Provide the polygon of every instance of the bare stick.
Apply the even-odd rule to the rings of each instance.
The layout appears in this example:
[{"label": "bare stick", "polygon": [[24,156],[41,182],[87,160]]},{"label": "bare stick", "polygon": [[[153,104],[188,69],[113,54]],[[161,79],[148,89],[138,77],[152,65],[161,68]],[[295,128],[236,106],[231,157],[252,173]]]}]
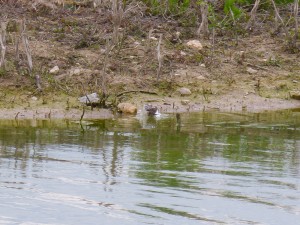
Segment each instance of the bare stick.
[{"label": "bare stick", "polygon": [[80,118],[80,124],[83,119],[85,112],[85,107],[83,106],[82,114]]},{"label": "bare stick", "polygon": [[206,0],[202,2],[200,8],[201,6],[201,23],[197,31],[197,35],[200,36],[202,36],[206,38],[209,36],[208,21],[208,4]]},{"label": "bare stick", "polygon": [[[103,62],[102,75],[101,79],[102,77],[101,87],[102,91],[102,95],[106,95],[107,89],[106,90],[107,83],[106,79],[107,81],[106,72],[107,64],[109,57],[110,53],[114,47],[111,42],[107,39],[106,44],[105,56]],[[96,84],[97,86],[97,81]]]},{"label": "bare stick", "polygon": [[20,113],[19,111],[15,116],[15,120],[19,119],[18,118],[18,116]]},{"label": "bare stick", "polygon": [[20,61],[19,50],[20,36],[16,34],[15,37],[15,55],[16,53],[15,58],[15,64],[18,71],[19,69],[19,65]]},{"label": "bare stick", "polygon": [[21,24],[21,35],[23,43],[25,50],[26,53],[28,66],[30,73],[32,72],[33,65],[32,61],[32,57],[29,45],[28,38],[26,34],[26,27],[25,20],[23,20]]},{"label": "bare stick", "polygon": [[146,45],[146,52],[149,52],[150,51],[151,41],[151,37],[153,32],[153,28],[152,28],[149,30],[148,37]]},{"label": "bare stick", "polygon": [[112,39],[114,44],[117,44],[119,40],[119,30],[121,23],[123,19],[124,13],[124,11],[122,7],[122,2],[119,0],[112,0],[112,16],[113,30],[113,34]]},{"label": "bare stick", "polygon": [[2,22],[1,22],[0,39],[1,51],[0,49],[1,54],[0,63],[0,67],[5,67],[5,62],[6,46],[6,23]]},{"label": "bare stick", "polygon": [[35,76],[36,82],[36,84],[38,91],[42,91],[41,80],[39,75],[37,75]]},{"label": "bare stick", "polygon": [[299,0],[294,0],[294,11],[295,27],[295,31],[294,42],[294,46],[297,47],[298,31],[299,27],[298,29],[298,18],[299,4]]},{"label": "bare stick", "polygon": [[[285,29],[285,33],[287,33],[287,31],[286,31],[284,22],[280,15],[278,10],[276,6],[276,2],[275,4],[274,0],[271,0],[272,3],[275,11],[275,17],[277,21],[278,19],[284,28]],[[276,26],[277,28],[277,25]]]},{"label": "bare stick", "polygon": [[160,34],[159,41],[157,47],[157,56],[158,62],[157,77],[157,81],[159,80],[162,66],[163,57],[161,53],[161,48],[162,34]]},{"label": "bare stick", "polygon": [[247,24],[246,28],[247,30],[252,28],[250,27],[252,26],[254,21],[255,21],[256,15],[257,10],[259,6],[260,0],[256,0],[254,5],[252,9],[250,14],[250,18]]},{"label": "bare stick", "polygon": [[236,31],[236,22],[234,14],[231,8],[230,7],[230,11],[233,21],[234,30],[236,41],[236,45],[238,45],[238,35]]}]

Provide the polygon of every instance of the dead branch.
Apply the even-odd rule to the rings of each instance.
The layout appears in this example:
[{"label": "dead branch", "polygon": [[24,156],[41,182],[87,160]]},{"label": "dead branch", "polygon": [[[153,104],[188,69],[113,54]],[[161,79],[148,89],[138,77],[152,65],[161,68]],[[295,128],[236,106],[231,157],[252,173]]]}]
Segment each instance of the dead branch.
[{"label": "dead branch", "polygon": [[299,4],[299,0],[294,0],[294,12],[295,28],[294,43],[293,42],[294,47],[297,47],[298,31],[299,30],[298,25],[298,20]]},{"label": "dead branch", "polygon": [[146,49],[145,51],[147,54],[150,50],[151,43],[151,39],[153,31],[153,29],[152,27],[149,31],[146,45]]},{"label": "dead branch", "polygon": [[[109,57],[109,56],[111,52],[115,46],[107,39],[106,44],[105,54],[103,62],[103,66],[101,76],[102,81],[101,82],[102,95],[106,95],[107,89],[106,90],[107,83],[106,70]],[[96,79],[96,86],[98,86],[98,83]]]},{"label": "dead branch", "polygon": [[202,2],[200,6],[201,12],[201,23],[197,31],[197,35],[206,38],[209,36],[208,21],[208,3],[206,0]]},{"label": "dead branch", "polygon": [[83,119],[85,112],[85,107],[83,106],[82,114],[80,118],[80,124]]},{"label": "dead branch", "polygon": [[124,13],[122,1],[118,0],[112,0],[112,4],[111,7],[112,11],[112,15],[113,31],[112,40],[114,44],[117,44],[119,40],[119,31],[121,24],[121,23],[123,19]]},{"label": "dead branch", "polygon": [[256,13],[260,3],[260,0],[256,0],[254,5],[252,9],[250,14],[250,18],[247,24],[246,29],[248,29],[246,30],[251,29],[251,27],[253,24],[256,18]]},{"label": "dead branch", "polygon": [[161,53],[161,46],[162,38],[162,34],[160,34],[160,35],[157,47],[157,58],[158,62],[157,77],[157,81],[159,80],[162,66],[163,59],[163,55]]},{"label": "dead branch", "polygon": [[19,71],[20,59],[19,50],[20,36],[16,34],[15,37],[15,64],[18,71]]},{"label": "dead branch", "polygon": [[41,80],[39,75],[36,75],[35,78],[36,82],[37,90],[41,92],[42,91]]},{"label": "dead branch", "polygon": [[5,67],[5,62],[6,46],[6,24],[5,22],[1,22],[0,39],[1,50],[0,48],[1,55],[0,62],[0,67]]},{"label": "dead branch", "polygon": [[154,95],[158,95],[158,93],[149,91],[139,90],[130,90],[132,91],[128,91],[122,92],[116,95],[116,97],[120,97],[120,96],[130,93],[140,93]]},{"label": "dead branch", "polygon": [[20,112],[17,112],[16,116],[15,114],[15,120],[19,119],[18,118],[18,114],[19,116]]},{"label": "dead branch", "polygon": [[[274,0],[271,0],[272,4],[274,8],[275,14],[275,18],[277,22],[279,20],[281,24],[284,28],[286,35],[287,33],[284,22],[280,15],[277,6],[276,8],[276,4]],[[276,28],[277,30],[278,26],[276,23]]]},{"label": "dead branch", "polygon": [[29,68],[30,73],[31,73],[33,68],[32,57],[29,45],[28,38],[26,32],[26,24],[24,19],[21,24],[21,36],[25,50],[27,58],[28,70]]}]

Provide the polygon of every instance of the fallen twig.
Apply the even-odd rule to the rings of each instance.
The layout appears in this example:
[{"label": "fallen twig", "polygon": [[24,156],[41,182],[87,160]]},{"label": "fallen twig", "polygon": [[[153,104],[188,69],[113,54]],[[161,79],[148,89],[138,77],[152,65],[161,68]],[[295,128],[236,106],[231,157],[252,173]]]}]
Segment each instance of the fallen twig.
[{"label": "fallen twig", "polygon": [[158,93],[149,91],[137,90],[132,90],[130,91],[125,91],[120,93],[115,96],[118,97],[119,97],[126,94],[131,93],[137,93],[137,92],[145,94],[158,95]]}]

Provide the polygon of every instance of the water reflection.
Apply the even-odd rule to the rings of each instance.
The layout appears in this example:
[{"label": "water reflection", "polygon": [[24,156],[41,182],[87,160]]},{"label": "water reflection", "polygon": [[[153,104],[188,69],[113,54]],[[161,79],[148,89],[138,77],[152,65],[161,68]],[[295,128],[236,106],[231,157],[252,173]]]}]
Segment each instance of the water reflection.
[{"label": "water reflection", "polygon": [[133,117],[120,117],[110,120],[86,121],[81,126],[75,121],[55,121],[51,120],[37,121],[0,121],[0,223],[9,224],[27,223],[32,224],[98,224],[100,220],[104,224],[280,224],[292,224],[300,218],[300,189],[299,184],[300,176],[300,112],[283,111],[282,112],[257,114],[203,113],[176,115],[162,115],[158,117],[147,117],[140,115]]}]

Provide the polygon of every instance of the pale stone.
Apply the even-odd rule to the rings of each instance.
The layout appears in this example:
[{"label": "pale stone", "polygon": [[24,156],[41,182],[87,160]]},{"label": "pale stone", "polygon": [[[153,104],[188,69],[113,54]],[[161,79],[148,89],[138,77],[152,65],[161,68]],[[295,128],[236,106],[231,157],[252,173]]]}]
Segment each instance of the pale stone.
[{"label": "pale stone", "polygon": [[38,99],[38,98],[34,96],[30,98],[32,99],[30,100],[37,101]]},{"label": "pale stone", "polygon": [[52,74],[57,74],[59,71],[59,67],[57,66],[55,66],[51,69],[50,69],[49,73]]},{"label": "pale stone", "polygon": [[130,103],[119,103],[117,107],[120,112],[128,114],[136,114],[137,112],[137,107],[134,105]]},{"label": "pale stone", "polygon": [[180,55],[182,56],[186,56],[187,55],[184,51],[180,51]]},{"label": "pale stone", "polygon": [[207,66],[204,64],[200,64],[200,68],[201,67],[205,68]]},{"label": "pale stone", "polygon": [[203,76],[202,75],[195,77],[199,80],[203,80],[207,79]]},{"label": "pale stone", "polygon": [[196,40],[191,40],[187,42],[187,46],[194,49],[198,50],[202,50],[203,48],[203,47],[200,41]]},{"label": "pale stone", "polygon": [[193,93],[189,90],[191,89],[185,88],[181,88],[177,90],[179,91],[177,92],[179,92],[181,96],[188,96],[192,94]]},{"label": "pale stone", "polygon": [[178,31],[174,33],[176,34],[175,35],[177,39],[179,39],[181,35],[182,34]]},{"label": "pale stone", "polygon": [[100,99],[97,93],[93,93],[86,96],[83,96],[79,98],[78,97],[79,102],[87,104],[88,103],[97,103],[101,100]]},{"label": "pale stone", "polygon": [[151,35],[150,39],[156,41],[157,41],[157,38],[152,36]]},{"label": "pale stone", "polygon": [[252,74],[256,74],[258,71],[249,67],[248,66],[247,71],[248,73]]},{"label": "pale stone", "polygon": [[83,71],[79,68],[75,68],[72,72],[71,70],[71,75],[80,75],[82,72]]}]

